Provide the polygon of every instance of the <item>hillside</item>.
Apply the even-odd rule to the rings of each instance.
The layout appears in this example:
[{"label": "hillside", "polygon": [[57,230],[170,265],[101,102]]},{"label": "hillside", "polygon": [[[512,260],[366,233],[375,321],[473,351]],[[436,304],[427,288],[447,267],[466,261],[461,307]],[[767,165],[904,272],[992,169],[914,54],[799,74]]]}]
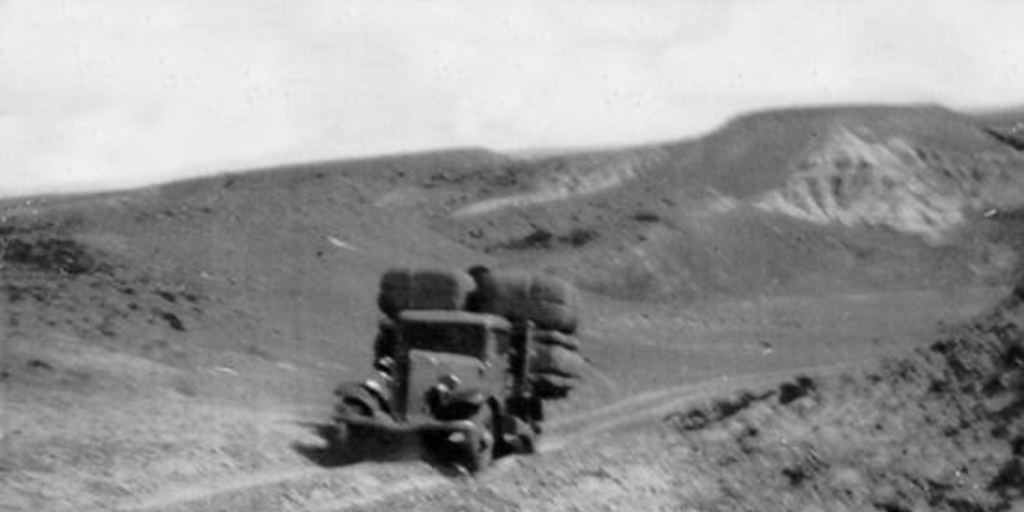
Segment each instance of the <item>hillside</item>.
[{"label": "hillside", "polygon": [[[997,278],[1013,268],[1020,248],[1013,240],[1014,211],[1021,207],[1022,155],[970,118],[938,107],[886,108],[847,108],[764,112],[742,117],[702,139],[602,155],[562,156],[537,162],[550,170],[530,188],[536,208],[496,207],[526,193],[485,199],[436,221],[438,229],[467,245],[510,261],[535,260],[569,275],[591,290],[628,299],[658,300],[760,294],[810,293],[951,286]],[[574,187],[573,200],[539,202],[537,198]],[[613,180],[616,186],[594,192]]]},{"label": "hillside", "polygon": [[842,107],[763,112],[741,117],[700,139],[622,149],[562,154],[506,155],[476,148],[255,170],[107,194],[0,200],[0,337],[3,341],[3,455],[0,459],[0,508],[60,510],[125,502],[180,486],[252,473],[314,467],[292,444],[310,435],[300,423],[326,417],[334,384],[365,373],[377,317],[374,294],[379,273],[394,265],[468,266],[475,263],[548,269],[573,281],[585,290],[584,342],[592,373],[571,400],[552,405],[554,417],[586,411],[655,390],[733,376],[855,361],[899,353],[919,343],[939,320],[950,322],[978,313],[1020,269],[1024,155],[978,120],[937,107]]},{"label": "hillside", "polygon": [[1020,294],[986,314],[943,331],[936,340],[909,353],[836,372],[812,372],[711,397],[698,397],[655,421],[594,439],[590,443],[534,460],[525,460],[474,482],[456,482],[451,486],[414,490],[345,510],[478,510],[507,511],[634,510],[783,511],[856,510],[890,512],[926,510],[959,512],[1018,511],[1024,508],[1024,340]]}]

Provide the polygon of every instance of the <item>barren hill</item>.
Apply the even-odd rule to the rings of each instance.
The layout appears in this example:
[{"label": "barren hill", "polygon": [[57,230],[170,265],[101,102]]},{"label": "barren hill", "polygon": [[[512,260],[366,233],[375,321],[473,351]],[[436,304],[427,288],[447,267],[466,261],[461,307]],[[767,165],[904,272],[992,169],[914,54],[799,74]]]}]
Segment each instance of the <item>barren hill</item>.
[{"label": "barren hill", "polygon": [[743,116],[700,139],[614,150],[521,156],[466,149],[239,172],[142,189],[82,196],[21,198],[0,201],[0,298],[4,427],[0,482],[15,490],[0,499],[15,509],[57,509],[113,503],[202,480],[311,464],[288,446],[299,436],[294,417],[314,418],[330,403],[333,384],[364,372],[375,327],[375,283],[382,269],[396,265],[468,266],[476,263],[543,268],[571,279],[588,293],[584,337],[594,368],[584,389],[554,412],[572,413],[684,382],[876,357],[909,347],[939,319],[953,320],[978,311],[1020,266],[1024,204],[1024,154],[982,121],[937,107],[845,107],[773,111]]},{"label": "barren hill", "polygon": [[[438,220],[439,229],[467,245],[510,260],[537,259],[576,278],[582,285],[597,292],[625,298],[659,299],[762,294],[835,292],[961,285],[1002,275],[1013,268],[1019,248],[1005,236],[1022,201],[1022,155],[971,118],[937,107],[886,108],[847,108],[766,112],[742,117],[700,140],[597,155],[567,155],[536,162],[549,170],[525,192],[506,193],[460,208],[453,217]],[[514,200],[534,207],[517,207]]]}]

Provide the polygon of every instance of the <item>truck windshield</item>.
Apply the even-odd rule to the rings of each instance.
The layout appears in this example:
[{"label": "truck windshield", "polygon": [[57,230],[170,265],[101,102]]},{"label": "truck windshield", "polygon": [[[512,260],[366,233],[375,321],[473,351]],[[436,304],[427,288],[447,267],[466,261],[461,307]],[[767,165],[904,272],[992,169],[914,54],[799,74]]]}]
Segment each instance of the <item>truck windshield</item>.
[{"label": "truck windshield", "polygon": [[479,325],[468,325],[437,323],[409,323],[404,326],[403,339],[410,349],[414,349],[459,354],[485,360],[488,356],[486,352],[487,346],[487,329]]}]

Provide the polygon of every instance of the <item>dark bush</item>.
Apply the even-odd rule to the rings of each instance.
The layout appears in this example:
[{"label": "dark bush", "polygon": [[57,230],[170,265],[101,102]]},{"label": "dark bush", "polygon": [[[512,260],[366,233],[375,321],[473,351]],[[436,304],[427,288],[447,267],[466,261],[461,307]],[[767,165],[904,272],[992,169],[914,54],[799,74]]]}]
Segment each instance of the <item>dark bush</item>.
[{"label": "dark bush", "polygon": [[1016,498],[1024,496],[1024,463],[1018,458],[1014,458],[1007,462],[1000,470],[993,480],[989,483],[989,489],[1005,496]]},{"label": "dark bush", "polygon": [[164,319],[168,324],[171,328],[177,331],[185,331],[185,326],[181,319],[176,315],[172,313],[168,312],[160,312],[160,317]]},{"label": "dark bush", "polygon": [[800,486],[802,484],[811,476],[801,467],[792,467],[790,468],[783,468],[782,473],[787,479],[789,486],[794,487]]},{"label": "dark bush", "polygon": [[544,248],[550,248],[555,238],[554,233],[542,228],[535,228],[532,232],[522,238],[509,241],[502,246],[508,249],[521,250]]},{"label": "dark bush", "polygon": [[656,213],[648,211],[641,211],[637,212],[633,215],[633,219],[640,222],[644,222],[651,223],[660,221],[661,217]]},{"label": "dark bush", "polygon": [[788,404],[813,392],[816,388],[814,381],[810,378],[806,376],[799,376],[795,381],[783,383],[780,387],[779,392],[779,402],[782,404]]},{"label": "dark bush", "polygon": [[2,251],[2,258],[4,262],[28,267],[43,271],[59,273],[73,276],[100,271],[107,271],[106,267],[100,264],[87,250],[85,246],[73,240],[65,239],[49,238],[30,241],[17,238],[7,242]]},{"label": "dark bush", "polygon": [[563,244],[567,244],[575,247],[579,247],[588,243],[597,238],[598,234],[593,230],[579,228],[575,228],[563,235],[558,235],[544,228],[535,227],[533,231],[522,238],[513,240],[501,245],[503,248],[515,250],[542,249],[552,248],[556,243]]},{"label": "dark bush", "polygon": [[1024,151],[1024,136],[1009,130],[1001,130],[989,128],[989,129],[984,130],[990,135],[997,140],[1019,151]]},{"label": "dark bush", "polygon": [[559,237],[560,241],[567,243],[575,247],[580,247],[592,241],[597,238],[597,233],[593,230],[578,228],[574,228],[566,235]]}]

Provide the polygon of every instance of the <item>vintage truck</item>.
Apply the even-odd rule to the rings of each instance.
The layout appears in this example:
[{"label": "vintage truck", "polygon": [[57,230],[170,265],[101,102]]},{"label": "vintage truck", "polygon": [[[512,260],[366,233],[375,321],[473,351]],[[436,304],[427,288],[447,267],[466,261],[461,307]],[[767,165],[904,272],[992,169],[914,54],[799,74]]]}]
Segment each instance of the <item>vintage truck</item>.
[{"label": "vintage truck", "polygon": [[419,435],[427,448],[443,454],[456,454],[456,463],[472,473],[486,468],[495,456],[534,452],[544,416],[543,400],[564,397],[572,386],[566,381],[575,377],[572,370],[544,367],[575,353],[579,345],[570,334],[551,329],[539,329],[537,325],[575,329],[579,299],[574,288],[552,277],[517,279],[536,289],[512,291],[519,298],[492,297],[512,289],[490,273],[407,269],[396,269],[383,276],[379,304],[388,317],[381,321],[375,348],[374,374],[364,381],[342,385],[335,393],[340,397],[333,420],[352,441],[382,433]]}]

